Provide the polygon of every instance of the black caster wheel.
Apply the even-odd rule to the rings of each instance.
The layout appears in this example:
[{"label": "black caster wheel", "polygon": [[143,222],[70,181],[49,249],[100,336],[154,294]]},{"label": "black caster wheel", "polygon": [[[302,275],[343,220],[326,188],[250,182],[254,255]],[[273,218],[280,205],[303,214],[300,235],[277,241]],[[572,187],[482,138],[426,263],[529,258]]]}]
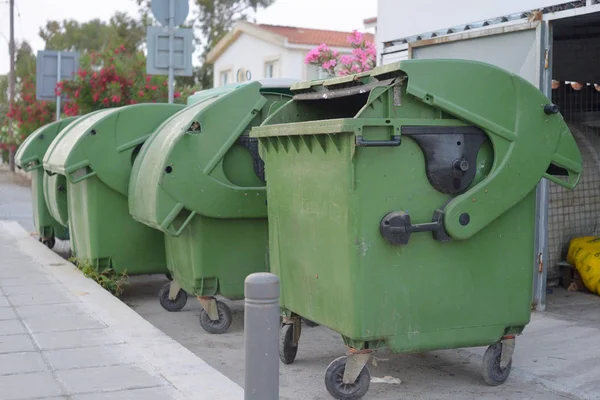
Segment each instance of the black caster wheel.
[{"label": "black caster wheel", "polygon": [[[295,360],[297,354],[298,346],[297,344],[294,344],[294,324],[286,324],[282,326],[280,333],[280,337],[279,356],[282,363],[287,364],[292,364]],[[301,326],[298,323],[297,326]]]},{"label": "black caster wheel", "polygon": [[207,312],[203,309],[201,310],[200,319],[200,324],[205,331],[211,334],[221,334],[226,332],[229,328],[231,324],[232,320],[232,314],[230,309],[224,302],[216,301],[219,320],[211,320]]},{"label": "black caster wheel", "polygon": [[170,283],[166,283],[159,291],[158,295],[161,306],[166,310],[170,312],[175,312],[179,311],[186,305],[188,297],[186,292],[182,289],[180,289],[176,296],[174,300],[169,300]]},{"label": "black caster wheel", "polygon": [[508,363],[505,368],[501,368],[501,363],[502,343],[500,342],[493,345],[490,345],[485,352],[482,363],[482,375],[487,385],[496,386],[503,384],[507,379],[510,373],[512,364],[512,358]]},{"label": "black caster wheel", "polygon": [[173,279],[171,275],[172,274],[166,273],[165,272],[165,276],[169,281],[173,281]]},{"label": "black caster wheel", "polygon": [[312,321],[305,318],[303,318],[304,323],[309,327],[315,327],[320,325]]},{"label": "black caster wheel", "polygon": [[53,236],[52,238],[44,239],[43,238],[42,243],[50,249],[52,249],[55,245],[55,239]]},{"label": "black caster wheel", "polygon": [[333,398],[340,400],[357,400],[362,398],[367,392],[369,388],[371,379],[369,371],[366,366],[363,368],[355,382],[351,384],[347,384],[343,383],[343,377],[346,365],[347,357],[343,356],[336,359],[327,367],[325,377],[325,384],[328,391]]}]

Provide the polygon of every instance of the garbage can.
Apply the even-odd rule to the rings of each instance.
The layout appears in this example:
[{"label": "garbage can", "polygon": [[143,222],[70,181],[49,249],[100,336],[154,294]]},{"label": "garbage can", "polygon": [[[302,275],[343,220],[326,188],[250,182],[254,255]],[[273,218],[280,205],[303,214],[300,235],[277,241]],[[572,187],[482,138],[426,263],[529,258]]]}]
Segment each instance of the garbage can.
[{"label": "garbage can", "polygon": [[53,248],[55,244],[55,239],[66,240],[69,238],[68,226],[54,219],[50,213],[44,197],[43,184],[44,172],[42,162],[44,156],[50,144],[62,129],[75,121],[79,117],[69,117],[43,126],[31,133],[19,147],[15,155],[15,166],[31,174],[32,204],[34,225],[40,241],[48,247]]},{"label": "garbage can", "polygon": [[347,356],[336,359],[327,368],[324,384],[334,399],[360,399],[368,390],[370,379],[366,364],[372,351],[384,345],[397,353],[489,345],[483,360],[483,377],[488,384],[502,384],[509,375],[515,340],[530,320],[535,232],[535,187],[543,177],[570,189],[575,188],[582,170],[582,159],[576,143],[558,111],[541,92],[522,78],[490,65],[462,60],[411,60],[379,67],[369,72],[351,76],[292,85],[293,99],[251,132],[251,137],[259,138],[260,153],[266,167],[271,269],[281,280],[281,305],[284,313],[280,357],[285,364],[295,360],[300,334],[299,314],[340,333],[349,349]]},{"label": "garbage can", "polygon": [[118,273],[133,275],[161,273],[167,273],[164,249],[164,239],[161,233],[133,220],[129,214],[127,198],[130,174],[133,162],[145,141],[162,122],[186,106],[170,104],[140,104],[123,107],[107,109],[82,117],[79,123],[73,125],[62,131],[48,150],[44,159],[44,168],[54,176],[62,177],[66,181],[68,200],[68,218],[75,257],[88,261],[97,269],[111,268]]},{"label": "garbage can", "polygon": [[249,128],[259,125],[270,113],[290,99],[289,95],[271,92],[256,81],[232,85],[203,92],[192,104],[169,119],[153,134],[136,159],[130,181],[129,210],[134,219],[165,233],[167,264],[173,280],[159,291],[159,301],[167,311],[178,311],[186,305],[187,293],[197,296],[202,306],[200,324],[208,333],[224,333],[231,325],[231,312],[228,306],[214,297],[219,294],[232,300],[244,298],[244,279],[249,274],[266,270],[268,228],[263,164],[258,155],[258,142],[248,137]]}]

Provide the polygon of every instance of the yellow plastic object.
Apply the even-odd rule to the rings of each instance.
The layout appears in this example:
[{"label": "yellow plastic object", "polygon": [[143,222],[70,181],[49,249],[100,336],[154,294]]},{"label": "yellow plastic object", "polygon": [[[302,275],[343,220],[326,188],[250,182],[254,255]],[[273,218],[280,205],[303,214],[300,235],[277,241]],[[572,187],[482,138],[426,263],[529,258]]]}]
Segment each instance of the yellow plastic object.
[{"label": "yellow plastic object", "polygon": [[570,243],[567,259],[567,262],[575,266],[580,275],[583,282],[587,289],[595,293],[600,295],[600,237],[587,236],[573,239]]}]

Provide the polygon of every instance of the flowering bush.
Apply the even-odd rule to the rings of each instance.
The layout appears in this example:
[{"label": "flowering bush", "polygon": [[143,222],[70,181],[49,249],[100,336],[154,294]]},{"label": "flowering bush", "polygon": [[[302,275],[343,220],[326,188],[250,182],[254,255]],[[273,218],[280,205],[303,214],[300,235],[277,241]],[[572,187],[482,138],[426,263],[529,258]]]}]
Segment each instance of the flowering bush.
[{"label": "flowering bush", "polygon": [[[80,59],[80,68],[72,79],[58,83],[54,93],[63,95],[62,113],[67,116],[83,115],[99,109],[139,103],[168,102],[168,80],[163,76],[150,76],[145,74],[146,59],[142,51],[126,52],[124,45],[116,49],[102,53],[84,53]],[[19,77],[17,94],[13,105],[9,110],[0,129],[0,155],[4,156],[9,149],[15,150],[27,136],[39,128],[55,120],[56,108],[55,102],[36,101],[35,74]],[[194,88],[186,87],[180,92],[173,93],[175,102],[184,103],[188,96],[194,92]],[[8,135],[9,118],[13,118],[13,138]],[[32,70],[35,70],[35,58]]]},{"label": "flowering bush", "polygon": [[[155,102],[167,102],[168,92],[168,80],[161,76],[151,76],[145,74],[146,60],[142,52],[127,53],[124,45],[114,50],[103,53],[93,53],[83,56],[81,66],[72,80],[62,81],[57,85],[56,94],[65,94],[68,100],[64,104],[63,109],[64,115],[71,116],[85,114],[99,109],[122,106],[131,104]],[[182,102],[181,93],[174,92],[175,102]]]},{"label": "flowering bush", "polygon": [[[30,75],[26,77],[22,77],[19,83],[19,92],[18,96],[9,109],[4,120],[6,125],[2,126],[0,130],[0,150],[7,151],[11,149],[15,150],[22,141],[31,133],[40,127],[53,121],[54,117],[55,105],[49,102],[41,101],[36,100],[35,82]],[[8,135],[8,125],[12,117],[13,123],[13,138]]]},{"label": "flowering bush", "polygon": [[374,43],[367,40],[366,35],[355,30],[349,35],[347,39],[352,48],[352,55],[341,55],[336,51],[331,50],[326,44],[322,44],[315,48],[309,51],[305,59],[306,64],[316,65],[331,76],[353,74],[371,70],[376,65],[376,49]]}]

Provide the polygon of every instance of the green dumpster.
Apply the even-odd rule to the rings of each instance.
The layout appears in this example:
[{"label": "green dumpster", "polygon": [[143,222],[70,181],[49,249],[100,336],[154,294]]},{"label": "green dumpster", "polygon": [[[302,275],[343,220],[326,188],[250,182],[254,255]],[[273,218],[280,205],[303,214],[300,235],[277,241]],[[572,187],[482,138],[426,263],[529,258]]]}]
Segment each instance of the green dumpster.
[{"label": "green dumpster", "polygon": [[[130,174],[134,159],[151,133],[167,118],[184,108],[184,105],[162,104],[139,104],[103,110],[81,117],[79,122],[62,131],[48,150],[44,159],[44,167],[52,176],[65,181],[67,186],[68,219],[74,256],[87,261],[100,270],[110,267],[119,273],[125,272],[129,275],[167,273],[164,249],[163,234],[133,220],[129,214],[127,198]],[[55,203],[53,187],[45,187],[49,204]]]},{"label": "green dumpster", "polygon": [[202,327],[209,333],[224,333],[231,324],[231,312],[228,306],[214,297],[220,295],[233,300],[243,298],[244,279],[252,272],[266,271],[267,245],[268,238],[266,198],[263,164],[259,157],[257,140],[248,137],[250,127],[259,125],[270,113],[290,99],[289,95],[274,92],[261,87],[259,81],[232,85],[199,93],[188,107],[166,121],[150,138],[136,159],[130,181],[129,202],[130,213],[138,221],[165,233],[167,264],[174,281],[162,288],[159,294],[160,303],[167,311],[178,311],[186,305],[187,293],[197,296],[202,306],[200,321]]},{"label": "green dumpster", "polygon": [[336,399],[359,399],[367,392],[370,380],[366,366],[370,353],[383,345],[398,353],[489,345],[484,357],[483,376],[488,385],[502,384],[508,377],[515,340],[530,320],[535,230],[535,187],[542,177],[573,190],[582,172],[582,159],[576,143],[558,111],[539,90],[521,78],[491,65],[461,60],[412,60],[383,66],[363,74],[293,85],[294,98],[250,133],[260,141],[260,153],[265,163],[269,220],[270,270],[281,278],[281,304],[284,314],[280,357],[285,364],[295,360],[300,334],[299,314],[340,333],[349,349],[347,356],[334,360],[326,370],[325,385],[330,394]]},{"label": "green dumpster", "polygon": [[[29,135],[25,141],[20,145],[15,157],[15,164],[24,171],[30,173],[31,177],[33,218],[35,227],[40,241],[50,248],[54,247],[56,238],[63,240],[69,239],[68,224],[64,221],[57,221],[50,213],[44,197],[43,185],[44,175],[44,171],[42,167],[42,160],[47,150],[51,143],[61,130],[75,121],[78,117],[70,117],[45,125]],[[66,191],[66,186],[62,188]]]}]

